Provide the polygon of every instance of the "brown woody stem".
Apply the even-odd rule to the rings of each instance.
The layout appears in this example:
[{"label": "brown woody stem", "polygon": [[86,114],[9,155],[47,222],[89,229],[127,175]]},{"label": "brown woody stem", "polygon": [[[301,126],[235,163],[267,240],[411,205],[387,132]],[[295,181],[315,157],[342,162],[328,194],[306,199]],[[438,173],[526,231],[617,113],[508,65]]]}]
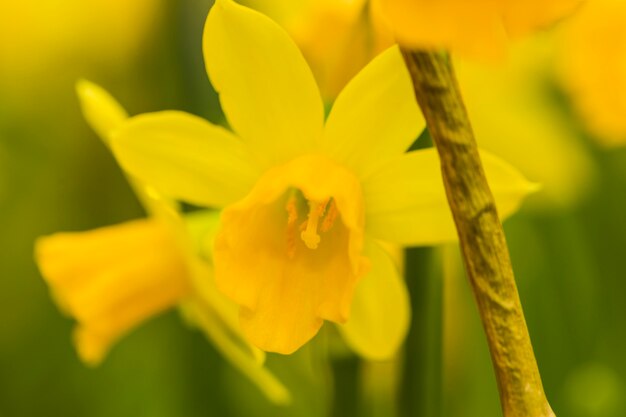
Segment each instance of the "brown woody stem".
[{"label": "brown woody stem", "polygon": [[456,224],[467,273],[477,303],[488,342],[499,388],[502,408],[505,417],[554,417],[545,395],[517,290],[504,233],[482,165],[471,126],[450,61],[445,55],[434,52],[402,50],[403,55],[413,81],[416,98],[421,108],[440,157],[443,177],[449,204]]}]

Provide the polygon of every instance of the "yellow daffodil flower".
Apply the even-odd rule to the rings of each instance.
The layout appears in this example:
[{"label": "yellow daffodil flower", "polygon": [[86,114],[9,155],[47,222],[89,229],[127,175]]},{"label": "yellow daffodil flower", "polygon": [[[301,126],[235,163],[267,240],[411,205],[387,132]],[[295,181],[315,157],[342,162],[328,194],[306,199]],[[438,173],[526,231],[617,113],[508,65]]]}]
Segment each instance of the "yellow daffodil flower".
[{"label": "yellow daffodil flower", "polygon": [[565,90],[571,95],[574,106],[582,116],[590,132],[606,146],[623,145],[626,141],[626,27],[626,3],[621,0],[593,0],[586,3],[577,14],[562,25],[558,34],[559,68],[560,79]]},{"label": "yellow daffodil flower", "polygon": [[[134,116],[111,136],[112,148],[123,167],[133,176],[152,184],[168,196],[201,206],[224,208],[214,248],[215,274],[218,288],[240,306],[240,327],[252,343],[266,351],[290,354],[312,338],[326,320],[338,323],[348,342],[359,352],[379,357],[389,353],[403,338],[409,313],[404,284],[388,255],[377,243],[378,239],[409,245],[425,245],[455,239],[455,228],[447,206],[436,153],[433,149],[404,153],[425,126],[412,93],[410,78],[397,47],[391,48],[372,61],[342,90],[325,122],[323,102],[313,76],[296,45],[279,25],[260,13],[226,0],[218,0],[208,15],[204,35],[204,54],[209,77],[220,96],[221,104],[234,133],[186,113],[170,111]],[[524,196],[534,188],[516,170],[491,155],[485,154],[486,170],[503,216],[513,213]]]},{"label": "yellow daffodil flower", "polygon": [[[130,181],[149,214],[147,218],[85,232],[61,233],[40,238],[36,244],[36,261],[60,308],[79,322],[75,332],[75,342],[80,358],[89,365],[97,365],[102,361],[114,343],[144,321],[168,309],[178,306],[190,322],[203,330],[219,351],[255,383],[273,402],[282,403],[288,400],[288,391],[262,366],[264,353],[249,345],[238,330],[237,306],[216,291],[211,260],[201,260],[195,253],[190,237],[210,241],[214,238],[219,214],[215,212],[200,212],[183,218],[175,203],[165,198],[154,188],[141,181]],[[82,80],[78,85],[78,92],[86,119],[107,144],[113,132],[125,124],[127,113],[114,99],[98,86]]]},{"label": "yellow daffodil flower", "polygon": [[186,265],[168,230],[157,221],[144,219],[86,232],[57,234],[38,240],[36,255],[42,274],[53,291],[55,298],[62,309],[78,320],[79,325],[75,333],[75,340],[79,355],[84,362],[95,365],[101,361],[113,343],[139,323],[177,304],[190,293],[189,281],[180,278],[187,275]]},{"label": "yellow daffodil flower", "polygon": [[546,26],[569,13],[582,3],[582,0],[553,0],[549,1],[535,0],[520,1],[516,0],[441,0],[437,1],[423,0],[372,0],[378,2],[390,28],[399,42],[415,48],[432,49],[446,49],[466,55],[487,58],[496,58],[502,55],[508,39],[515,38]]}]

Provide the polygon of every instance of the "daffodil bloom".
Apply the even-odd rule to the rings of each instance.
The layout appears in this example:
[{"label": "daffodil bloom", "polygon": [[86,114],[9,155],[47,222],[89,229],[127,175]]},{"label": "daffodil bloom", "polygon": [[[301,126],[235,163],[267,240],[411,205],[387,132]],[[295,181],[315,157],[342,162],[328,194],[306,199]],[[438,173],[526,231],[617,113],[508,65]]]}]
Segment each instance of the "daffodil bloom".
[{"label": "daffodil bloom", "polygon": [[[61,309],[78,321],[75,333],[75,343],[81,360],[91,365],[99,365],[113,345],[126,334],[146,320],[168,309],[179,306],[189,322],[201,328],[220,352],[254,382],[272,400],[279,403],[288,400],[288,391],[262,366],[264,354],[246,342],[238,330],[237,306],[218,293],[214,280],[211,259],[199,259],[191,239],[211,241],[215,235],[218,217],[218,212],[200,212],[183,218],[175,203],[165,198],[154,188],[141,181],[131,180],[133,186],[150,217],[85,232],[59,233],[37,239],[36,248],[36,259],[42,273]],[[92,83],[81,81],[78,85],[78,92],[86,119],[107,144],[112,132],[124,125],[127,118],[126,111],[106,92]]]},{"label": "daffodil bloom", "polygon": [[[377,244],[377,239],[410,245],[425,245],[455,239],[455,229],[447,205],[435,150],[404,153],[424,128],[412,91],[410,78],[397,47],[391,48],[372,61],[342,90],[325,122],[323,102],[313,76],[296,45],[279,25],[260,13],[226,0],[218,0],[208,15],[204,35],[204,53],[208,73],[234,133],[186,113],[170,111],[135,116],[114,132],[110,142],[122,166],[133,176],[152,184],[168,196],[201,206],[224,208],[213,254],[218,288],[240,306],[240,327],[252,343],[266,351],[290,354],[312,338],[326,320],[338,323],[347,341],[361,354],[380,357],[396,348],[404,335],[409,312],[402,280],[386,252]],[[486,169],[503,215],[510,215],[533,187],[516,170],[494,157],[485,154]]]},{"label": "daffodil bloom", "polygon": [[560,81],[567,92],[571,95],[573,104],[581,116],[590,132],[602,143],[607,146],[623,145],[626,141],[626,65],[626,2],[619,0],[593,0],[586,3],[578,13],[561,26],[557,39]]},{"label": "daffodil bloom", "polygon": [[115,226],[81,233],[61,233],[38,241],[36,253],[43,275],[50,286],[59,305],[79,322],[75,335],[76,346],[82,360],[90,364],[98,364],[114,342],[139,323],[177,304],[181,299],[189,294],[189,283],[179,277],[187,275],[184,260],[178,251],[172,244],[173,240],[158,222],[147,220],[139,220]]},{"label": "daffodil bloom", "polygon": [[368,61],[393,44],[392,36],[385,26],[380,14],[373,9],[375,3],[364,0],[299,0],[281,1],[247,0],[243,3],[270,16],[288,31],[309,63],[325,100],[332,101],[350,79],[359,72]]},{"label": "daffodil bloom", "polygon": [[502,55],[508,39],[514,39],[550,24],[569,13],[582,3],[582,0],[553,0],[549,1],[535,0],[520,1],[516,0],[441,0],[437,1],[423,0],[373,0],[378,2],[390,28],[394,33],[398,42],[415,48],[430,49],[446,49],[466,55],[485,58],[496,58]]}]

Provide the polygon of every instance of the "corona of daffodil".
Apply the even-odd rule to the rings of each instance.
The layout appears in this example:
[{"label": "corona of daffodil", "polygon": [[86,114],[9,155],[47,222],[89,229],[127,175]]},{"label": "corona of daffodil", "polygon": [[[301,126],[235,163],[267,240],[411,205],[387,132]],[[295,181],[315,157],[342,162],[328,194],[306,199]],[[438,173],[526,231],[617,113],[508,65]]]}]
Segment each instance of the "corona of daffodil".
[{"label": "corona of daffodil", "polygon": [[[123,166],[133,176],[154,185],[166,195],[201,206],[224,208],[214,248],[215,277],[219,288],[240,306],[240,325],[251,342],[264,350],[287,354],[296,350],[316,334],[325,320],[345,324],[339,328],[357,351],[378,353],[388,348],[388,340],[405,331],[408,308],[403,282],[377,239],[412,245],[429,244],[454,239],[455,229],[447,205],[435,151],[405,152],[425,126],[412,93],[410,78],[397,47],[387,50],[368,65],[340,93],[326,121],[321,96],[309,67],[295,44],[278,24],[262,14],[227,0],[218,0],[208,15],[204,35],[204,55],[209,77],[220,96],[221,103],[233,133],[189,114],[171,111],[140,115],[132,118],[111,135],[112,148]],[[533,187],[516,170],[494,157],[485,154],[486,169],[502,215],[510,214]],[[378,293],[385,295],[385,303],[379,303]]]},{"label": "corona of daffodil", "polygon": [[[218,217],[218,212],[200,212],[182,217],[175,203],[165,198],[154,188],[141,181],[132,180],[132,185],[150,217],[85,232],[59,233],[37,239],[36,248],[36,261],[60,308],[79,322],[73,335],[80,358],[87,364],[96,365],[103,360],[113,345],[126,334],[145,321],[168,309],[178,306],[191,323],[202,329],[220,352],[247,376],[272,400],[279,403],[288,400],[288,391],[262,366],[264,354],[247,343],[237,328],[237,306],[216,291],[211,260],[200,259],[195,253],[193,239],[212,240],[215,234]],[[125,110],[101,88],[82,80],[78,85],[78,92],[86,119],[107,144],[112,132],[124,125],[127,118]]]},{"label": "corona of daffodil", "polygon": [[516,38],[546,26],[569,13],[581,4],[583,0],[553,0],[549,1],[535,0],[520,1],[516,0],[441,0],[437,1],[423,0],[373,0],[378,2],[390,28],[399,42],[411,47],[431,49],[446,49],[466,55],[487,58],[496,58],[503,54],[507,40]]}]

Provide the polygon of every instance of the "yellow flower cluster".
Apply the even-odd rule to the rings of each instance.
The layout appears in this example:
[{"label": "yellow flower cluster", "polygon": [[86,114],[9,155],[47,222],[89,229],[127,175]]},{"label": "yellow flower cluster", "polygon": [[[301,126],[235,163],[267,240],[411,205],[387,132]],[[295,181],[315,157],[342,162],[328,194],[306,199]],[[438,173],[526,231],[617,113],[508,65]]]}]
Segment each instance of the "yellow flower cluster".
[{"label": "yellow flower cluster", "polygon": [[[405,153],[425,126],[412,93],[410,79],[397,47],[387,50],[363,69],[339,95],[325,122],[323,102],[309,67],[288,34],[269,18],[227,0],[218,1],[211,11],[205,27],[204,50],[208,73],[235,134],[183,112],[165,112],[136,116],[115,132],[111,143],[122,166],[134,176],[153,185],[168,196],[203,206],[224,208],[213,254],[218,287],[240,306],[241,328],[249,339],[264,350],[289,354],[313,337],[326,319],[341,324],[342,333],[368,329],[350,308],[356,287],[362,280],[385,289],[390,277],[377,275],[376,271],[395,271],[376,242],[376,238],[404,244],[433,244],[456,237],[437,166],[437,156],[433,150]],[[397,322],[381,342],[368,335],[348,336],[348,340],[370,342],[354,349],[380,357],[393,353],[403,338],[409,311],[404,291],[397,291],[399,299],[376,314],[384,315],[389,323]],[[504,214],[512,212],[532,186],[507,165],[487,155],[487,170]],[[403,287],[396,271],[396,286]]]},{"label": "yellow flower cluster", "polygon": [[[148,319],[168,309],[178,307],[190,323],[200,328],[224,356],[263,391],[269,399],[281,404],[289,400],[289,393],[276,378],[263,367],[264,353],[248,343],[239,330],[236,306],[219,293],[215,285],[212,262],[196,253],[197,241],[213,242],[220,214],[212,210],[183,217],[176,203],[164,196],[153,187],[133,178],[131,184],[149,216],[147,218],[85,232],[61,233],[40,238],[36,241],[35,255],[41,271],[59,307],[78,321],[74,339],[79,355],[83,361],[91,365],[99,364],[118,340]],[[112,134],[127,122],[127,113],[111,96],[98,86],[82,80],[77,89],[85,118],[106,144],[110,146]]]},{"label": "yellow flower cluster", "polygon": [[[83,234],[63,234],[41,239],[37,248],[38,262],[61,307],[78,319],[78,348],[85,360],[97,363],[120,336],[149,316],[178,305],[202,328],[224,354],[276,400],[287,395],[259,363],[260,350],[290,354],[314,337],[325,321],[335,322],[347,343],[358,353],[373,360],[393,357],[404,339],[411,314],[404,281],[380,241],[406,245],[431,245],[456,239],[435,150],[407,151],[425,127],[413,94],[411,81],[398,46],[388,48],[359,71],[338,94],[327,118],[321,93],[310,68],[296,44],[283,28],[263,14],[227,0],[217,0],[205,24],[203,52],[208,73],[232,131],[181,111],[167,111],[127,117],[125,110],[97,85],[82,83],[78,88],[86,118],[106,142],[130,177],[149,213],[149,219]],[[537,189],[514,168],[493,155],[483,153],[484,166],[502,216],[512,215],[527,194]],[[193,222],[203,231],[203,240],[192,241],[187,218],[180,213],[174,200],[222,211],[218,221],[214,212]],[[351,22],[360,21],[363,2],[346,2],[350,10],[341,18]]]}]

